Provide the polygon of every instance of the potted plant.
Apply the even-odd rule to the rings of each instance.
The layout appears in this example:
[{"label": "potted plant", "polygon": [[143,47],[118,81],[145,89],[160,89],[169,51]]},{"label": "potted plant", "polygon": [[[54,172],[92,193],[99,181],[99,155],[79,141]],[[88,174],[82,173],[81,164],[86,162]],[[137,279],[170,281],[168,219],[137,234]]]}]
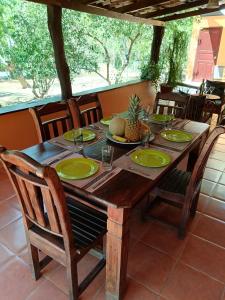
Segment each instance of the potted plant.
[{"label": "potted plant", "polygon": [[150,80],[153,88],[155,89],[155,91],[156,93],[159,87],[160,78],[161,74],[161,68],[159,64],[155,64],[154,62],[149,62],[149,63],[143,66],[141,70],[141,79],[146,80]]}]

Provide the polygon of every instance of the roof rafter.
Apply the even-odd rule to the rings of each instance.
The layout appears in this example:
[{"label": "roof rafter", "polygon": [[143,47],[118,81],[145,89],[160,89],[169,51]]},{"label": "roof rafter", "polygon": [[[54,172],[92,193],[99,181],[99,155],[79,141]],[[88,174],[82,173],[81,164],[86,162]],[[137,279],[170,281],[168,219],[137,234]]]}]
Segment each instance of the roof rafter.
[{"label": "roof rafter", "polygon": [[181,19],[194,16],[206,14],[218,11],[222,9],[225,9],[225,4],[221,4],[219,8],[212,9],[206,8],[196,10],[183,13],[177,14],[176,14],[169,16],[157,19],[165,22],[169,21]]},{"label": "roof rafter", "polygon": [[142,17],[147,18],[153,18],[155,17],[167,15],[167,14],[179,12],[188,9],[198,7],[204,5],[208,3],[208,0],[197,0],[199,1],[191,2],[187,3],[172,7],[167,7],[169,8],[162,9],[152,12],[144,14],[142,14]]},{"label": "roof rafter", "polygon": [[139,23],[157,26],[165,26],[164,22],[158,20],[148,19],[138,17],[127,14],[124,14],[98,7],[86,5],[82,4],[81,2],[68,0],[27,0],[27,1],[45,4],[47,5],[51,5],[60,6],[60,7],[79,11],[108,17],[113,18]]}]

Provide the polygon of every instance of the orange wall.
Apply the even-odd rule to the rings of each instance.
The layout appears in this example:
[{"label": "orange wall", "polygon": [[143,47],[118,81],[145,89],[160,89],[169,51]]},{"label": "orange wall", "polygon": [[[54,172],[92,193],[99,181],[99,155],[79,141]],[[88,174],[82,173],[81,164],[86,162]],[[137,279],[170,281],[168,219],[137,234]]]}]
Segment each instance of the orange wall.
[{"label": "orange wall", "polygon": [[[0,116],[0,145],[2,145],[9,149],[23,149],[33,145],[38,142],[34,124],[32,119],[28,110],[24,110],[22,111],[14,112],[5,114]],[[114,113],[121,112],[126,110],[128,105],[129,97],[133,94],[137,94],[141,99],[144,105],[148,104],[153,105],[154,97],[151,93],[151,87],[148,81],[143,82],[118,88],[112,90],[101,92],[99,94],[100,101],[102,105],[103,113],[106,117]]]},{"label": "orange wall", "polygon": [[201,29],[206,28],[217,27],[221,27],[223,28],[218,56],[217,60],[216,65],[225,66],[225,16],[211,16],[209,17],[202,17],[199,22],[199,19],[195,22],[193,27],[192,36],[189,49],[189,57],[187,71],[189,80],[192,80],[194,67],[198,42],[199,34]]}]

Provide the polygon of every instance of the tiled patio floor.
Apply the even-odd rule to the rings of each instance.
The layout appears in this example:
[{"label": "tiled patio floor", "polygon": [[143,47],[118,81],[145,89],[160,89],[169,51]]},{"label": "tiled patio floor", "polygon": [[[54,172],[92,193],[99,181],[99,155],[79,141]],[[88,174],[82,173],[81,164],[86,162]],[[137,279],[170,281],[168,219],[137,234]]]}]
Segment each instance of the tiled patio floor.
[{"label": "tiled patio floor", "polygon": [[[219,139],[210,156],[202,185],[202,193],[199,200],[198,213],[190,225],[188,234],[185,240],[181,241],[177,239],[175,230],[156,222],[141,223],[139,215],[139,209],[135,210],[133,214],[128,272],[128,287],[125,300],[149,300],[153,299],[164,300],[225,300],[225,135]],[[15,195],[4,171],[0,168],[0,300],[44,300],[49,299],[60,300],[67,299],[67,284],[64,268],[55,263],[51,263],[44,271],[41,279],[36,282],[32,280],[31,273],[28,266],[26,244],[21,216]],[[104,299],[104,270],[81,296],[81,300]],[[97,260],[93,257],[88,255],[79,265],[79,272],[80,280],[86,274],[90,266]],[[165,215],[175,220],[179,217],[178,211],[164,205],[154,213]]]}]

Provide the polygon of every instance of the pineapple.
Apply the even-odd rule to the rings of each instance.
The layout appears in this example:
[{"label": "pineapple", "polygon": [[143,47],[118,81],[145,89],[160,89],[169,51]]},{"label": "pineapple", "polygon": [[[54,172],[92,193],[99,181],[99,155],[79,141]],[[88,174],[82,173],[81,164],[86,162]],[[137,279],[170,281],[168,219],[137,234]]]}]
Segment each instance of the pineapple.
[{"label": "pineapple", "polygon": [[141,108],[140,102],[140,98],[136,95],[135,95],[131,97],[130,100],[128,111],[128,118],[126,121],[125,132],[125,138],[131,142],[135,142],[140,140],[140,128],[139,115]]}]

